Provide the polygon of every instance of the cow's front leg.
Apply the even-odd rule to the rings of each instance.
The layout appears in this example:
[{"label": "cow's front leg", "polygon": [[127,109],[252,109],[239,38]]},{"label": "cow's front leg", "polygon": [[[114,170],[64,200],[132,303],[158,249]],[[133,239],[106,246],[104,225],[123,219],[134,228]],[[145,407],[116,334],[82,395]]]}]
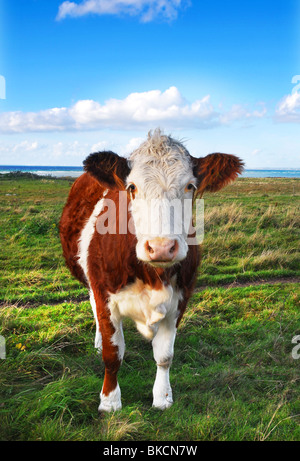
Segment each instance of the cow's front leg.
[{"label": "cow's front leg", "polygon": [[172,315],[162,320],[159,325],[158,330],[152,342],[153,348],[153,352],[157,367],[156,377],[153,389],[153,406],[162,410],[170,407],[173,402],[171,385],[169,379],[169,372],[173,356],[175,338],[176,336],[176,318]]},{"label": "cow's front leg", "polygon": [[101,311],[97,310],[99,325],[102,338],[102,356],[105,367],[105,373],[103,385],[100,395],[100,401],[99,412],[105,411],[106,412],[115,411],[121,409],[121,393],[117,378],[117,374],[123,359],[125,346],[121,320],[117,314],[111,309],[109,303]]}]

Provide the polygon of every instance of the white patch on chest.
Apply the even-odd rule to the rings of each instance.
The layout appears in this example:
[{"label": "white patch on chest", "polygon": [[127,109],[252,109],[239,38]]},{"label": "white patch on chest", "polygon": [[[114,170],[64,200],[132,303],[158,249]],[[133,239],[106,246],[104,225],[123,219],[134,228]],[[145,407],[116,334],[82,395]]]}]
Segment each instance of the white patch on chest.
[{"label": "white patch on chest", "polygon": [[104,203],[104,198],[109,190],[105,190],[103,194],[103,198],[98,201],[95,206],[93,211],[82,230],[80,237],[78,241],[78,262],[82,269],[88,281],[89,281],[88,272],[88,263],[87,265],[89,247],[93,236],[95,231],[95,227],[98,216],[103,209]]},{"label": "white patch on chest", "polygon": [[152,339],[157,330],[160,321],[170,314],[177,314],[178,302],[181,298],[181,293],[174,288],[174,281],[169,285],[164,285],[158,290],[153,290],[150,286],[146,285],[138,278],[133,284],[127,286],[115,294],[111,294],[108,305],[111,312],[111,318],[112,322],[123,317],[128,317],[135,321],[137,328],[146,339]]}]

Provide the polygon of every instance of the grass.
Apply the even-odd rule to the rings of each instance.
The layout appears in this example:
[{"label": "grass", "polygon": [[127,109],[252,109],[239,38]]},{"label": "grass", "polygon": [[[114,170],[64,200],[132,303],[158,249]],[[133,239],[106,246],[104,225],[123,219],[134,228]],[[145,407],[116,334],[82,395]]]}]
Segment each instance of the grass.
[{"label": "grass", "polygon": [[284,179],[241,179],[218,194],[211,194],[205,201],[205,225],[204,258],[199,278],[199,283],[204,285],[208,283],[216,285],[238,281],[252,281],[262,279],[266,280],[275,277],[289,277],[300,274],[299,241],[300,218],[299,207],[299,181]]},{"label": "grass", "polygon": [[292,358],[292,339],[299,331],[299,181],[288,179],[241,179],[217,194],[210,194],[205,197],[205,239],[197,286],[177,335],[171,379],[175,401],[173,406],[164,412],[151,408],[155,367],[150,344],[143,339],[128,319],[124,326],[126,352],[119,376],[123,405],[122,411],[99,417],[97,411],[104,370],[102,362],[93,346],[95,325],[85,289],[69,275],[62,258],[58,232],[60,214],[72,181],[64,179],[11,177],[0,178],[1,251],[0,334],[6,338],[6,359],[0,361],[0,440],[122,440],[180,441],[191,440],[299,440],[299,361]]}]

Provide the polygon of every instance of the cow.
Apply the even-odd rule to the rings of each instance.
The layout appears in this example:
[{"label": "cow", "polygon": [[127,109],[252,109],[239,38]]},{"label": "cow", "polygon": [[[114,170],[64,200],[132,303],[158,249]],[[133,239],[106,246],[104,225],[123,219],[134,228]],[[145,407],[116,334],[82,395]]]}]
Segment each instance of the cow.
[{"label": "cow", "polygon": [[[153,406],[162,410],[171,406],[173,401],[169,375],[177,329],[193,291],[195,284],[200,257],[199,245],[189,242],[190,232],[194,232],[193,228],[175,233],[171,223],[173,214],[166,211],[165,202],[175,200],[180,203],[187,199],[191,203],[206,191],[216,192],[235,179],[243,171],[243,161],[231,154],[213,153],[201,158],[193,157],[181,142],[157,129],[149,133],[147,138],[127,159],[109,151],[98,152],[89,155],[84,162],[84,172],[72,185],[60,222],[60,235],[65,261],[71,272],[88,290],[96,326],[95,347],[101,351],[105,369],[104,378],[100,398],[99,412],[115,411],[121,408],[121,393],[117,378],[117,374],[123,359],[125,348],[121,318],[128,317],[133,319],[140,333],[152,343],[154,357],[156,364],[156,376],[153,388]],[[148,205],[153,199],[161,212],[154,218],[170,225],[168,233],[160,233],[161,227],[154,226],[154,232],[143,225],[153,221]],[[116,208],[115,216],[108,212],[111,204]],[[110,219],[114,222],[110,227],[105,222]],[[125,229],[131,220],[131,231]],[[126,208],[126,213],[119,212]]]}]

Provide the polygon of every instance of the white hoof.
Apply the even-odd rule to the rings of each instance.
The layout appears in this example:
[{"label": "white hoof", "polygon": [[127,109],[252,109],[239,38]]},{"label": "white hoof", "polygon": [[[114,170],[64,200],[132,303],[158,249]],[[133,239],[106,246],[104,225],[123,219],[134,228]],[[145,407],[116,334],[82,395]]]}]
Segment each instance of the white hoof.
[{"label": "white hoof", "polygon": [[119,410],[122,408],[121,399],[121,392],[119,386],[118,384],[117,386],[113,391],[112,390],[108,396],[103,395],[102,391],[101,390],[100,399],[100,404],[98,408],[99,413],[100,412],[111,412]]},{"label": "white hoof", "polygon": [[169,362],[165,365],[157,365],[157,372],[155,381],[153,389],[153,407],[158,408],[164,410],[170,407],[173,403],[172,393],[172,389],[169,380]]},{"label": "white hoof", "polygon": [[165,396],[157,398],[154,398],[153,403],[153,407],[157,408],[161,410],[164,410],[170,407],[173,403],[172,395],[165,395]]},{"label": "white hoof", "polygon": [[153,393],[153,407],[157,408],[161,410],[164,410],[168,408],[173,404],[172,391],[171,387],[172,386],[168,385],[162,387],[154,386]]}]

